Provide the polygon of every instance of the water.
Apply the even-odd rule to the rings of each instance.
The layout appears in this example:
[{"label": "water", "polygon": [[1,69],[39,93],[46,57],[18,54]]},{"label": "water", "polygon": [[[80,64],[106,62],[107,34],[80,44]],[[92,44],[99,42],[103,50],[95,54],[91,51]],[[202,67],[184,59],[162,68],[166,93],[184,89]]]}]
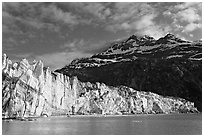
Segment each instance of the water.
[{"label": "water", "polygon": [[100,135],[100,134],[105,135],[107,134],[112,135],[119,135],[140,134],[140,135],[144,134],[148,135],[157,134],[163,134],[167,135],[172,134],[182,135],[191,134],[202,134],[202,114],[173,114],[169,115],[149,115],[127,116],[116,116],[98,117],[88,116],[62,117],[40,118],[35,121],[2,121],[2,134],[76,134],[80,135],[81,134],[85,135],[89,134]]}]

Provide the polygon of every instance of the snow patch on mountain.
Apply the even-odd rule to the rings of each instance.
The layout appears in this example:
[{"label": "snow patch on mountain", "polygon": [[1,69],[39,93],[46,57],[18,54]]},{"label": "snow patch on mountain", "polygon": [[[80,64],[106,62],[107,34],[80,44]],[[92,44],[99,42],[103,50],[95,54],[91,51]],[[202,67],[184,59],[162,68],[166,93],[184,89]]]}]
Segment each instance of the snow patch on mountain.
[{"label": "snow patch on mountain", "polygon": [[182,55],[172,55],[170,56],[169,56],[165,59],[177,58],[184,56]]},{"label": "snow patch on mountain", "polygon": [[[90,58],[85,58],[73,60],[71,64],[67,65],[66,67],[79,69],[81,68],[94,67],[98,67],[114,63],[132,61],[136,60],[140,58],[150,58],[165,59],[180,58],[184,58],[194,60],[198,60],[198,58],[193,57],[193,55],[200,53],[202,49],[202,41],[194,41],[192,42],[183,40],[176,37],[175,35],[171,34],[167,34],[166,36],[159,38],[161,39],[156,40],[152,37],[146,36],[148,35],[142,36],[137,36],[133,35],[126,39],[120,40],[115,41],[111,43],[109,48],[106,50],[100,53],[94,55]],[[201,58],[200,58],[201,61],[203,59]]]}]

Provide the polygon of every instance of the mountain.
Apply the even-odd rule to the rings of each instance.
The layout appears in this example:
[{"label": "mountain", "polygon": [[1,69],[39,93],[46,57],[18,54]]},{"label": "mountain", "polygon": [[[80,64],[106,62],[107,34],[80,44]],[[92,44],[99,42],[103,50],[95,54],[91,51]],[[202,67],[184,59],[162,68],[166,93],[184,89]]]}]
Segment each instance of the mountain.
[{"label": "mountain", "polygon": [[71,77],[76,75],[80,81],[87,82],[99,82],[104,83],[109,86],[117,86],[122,85],[133,88],[134,90],[143,91],[150,91],[160,95],[166,96],[170,96],[179,97],[195,102],[195,106],[201,111],[202,107],[202,41],[189,41],[183,40],[179,38],[174,35],[169,33],[169,34],[156,40],[152,37],[146,36],[139,36],[133,35],[126,39],[117,42],[113,42],[108,49],[100,53],[96,54],[89,58],[83,58],[74,60],[69,64],[62,68],[55,71]]},{"label": "mountain", "polygon": [[2,59],[2,114],[3,118],[35,117],[36,116],[70,115],[76,114],[83,115],[96,115],[94,114],[106,115],[139,114],[176,113],[198,113],[199,111],[195,107],[193,102],[180,98],[170,97],[166,97],[150,92],[137,91],[131,88],[124,86],[119,86],[115,87],[106,85],[98,82],[94,83],[86,82],[82,82],[76,77],[71,77],[55,72],[50,71],[49,68],[45,68],[42,61],[34,61],[30,63],[25,59],[14,63],[4,54]]},{"label": "mountain", "polygon": [[123,41],[116,42],[112,43],[110,47],[106,50],[100,53],[94,55],[90,58],[83,58],[74,60],[68,65],[63,68],[68,68],[66,69],[72,68],[76,69],[80,68],[93,67],[98,67],[102,65],[113,64],[111,63],[131,61],[142,59],[161,59],[179,58],[181,59],[188,58],[191,60],[201,60],[202,56],[201,55],[201,48],[202,42],[199,41],[195,42],[185,41],[178,38],[172,34],[167,34],[166,36],[156,40],[152,37],[146,36],[142,37],[138,37],[134,35]]}]

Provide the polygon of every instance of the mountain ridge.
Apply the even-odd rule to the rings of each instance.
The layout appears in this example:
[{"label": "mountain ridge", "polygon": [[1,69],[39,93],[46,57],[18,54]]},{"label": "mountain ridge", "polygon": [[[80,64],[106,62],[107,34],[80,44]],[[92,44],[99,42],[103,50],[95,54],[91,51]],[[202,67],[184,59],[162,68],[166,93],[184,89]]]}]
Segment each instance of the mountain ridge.
[{"label": "mountain ridge", "polygon": [[166,95],[182,97],[190,100],[195,102],[196,106],[201,110],[202,102],[202,56],[202,41],[186,41],[179,38],[172,34],[167,34],[167,35],[157,40],[150,38],[145,41],[149,41],[145,44],[145,42],[141,40],[136,42],[138,38],[137,36],[131,36],[123,41],[117,42],[110,47],[106,50],[100,53],[96,54],[89,58],[84,58],[76,60],[61,69],[55,71],[68,76],[76,76],[82,81],[98,82],[102,82],[108,85],[115,86],[120,85],[124,85],[132,88],[136,90],[152,91],[158,94],[167,96]]},{"label": "mountain ridge", "polygon": [[[86,58],[76,59],[74,60],[69,64],[64,67],[72,67],[78,68],[99,66],[117,62],[124,61],[130,61],[141,57],[146,59],[149,54],[151,58],[163,58],[167,58],[178,57],[182,57],[186,58],[188,57],[184,57],[187,56],[189,57],[187,58],[194,59],[189,56],[194,56],[195,54],[194,53],[190,54],[185,54],[185,50],[186,48],[186,53],[189,52],[190,48],[194,48],[193,45],[197,45],[201,47],[202,43],[202,41],[196,41],[192,42],[183,40],[170,33],[169,33],[162,37],[157,40],[156,40],[152,37],[146,35],[142,36],[139,36],[133,35],[128,38],[121,40],[123,41],[114,42],[110,45],[111,46],[102,52],[93,55],[93,56]],[[171,51],[168,49],[172,49],[175,48],[175,50],[180,50],[180,54],[176,54],[174,55],[173,53],[178,51],[173,51],[169,53],[164,53],[166,54],[165,56],[163,51]],[[202,48],[198,48],[195,50],[199,50]],[[101,62],[106,62],[104,63],[99,63]],[[201,52],[199,51],[194,51],[197,52]],[[93,62],[94,63],[89,63],[89,62]],[[155,54],[155,56],[151,55]],[[196,60],[195,57],[194,60]],[[202,58],[197,58],[200,59]],[[84,64],[82,63],[85,62]]]}]

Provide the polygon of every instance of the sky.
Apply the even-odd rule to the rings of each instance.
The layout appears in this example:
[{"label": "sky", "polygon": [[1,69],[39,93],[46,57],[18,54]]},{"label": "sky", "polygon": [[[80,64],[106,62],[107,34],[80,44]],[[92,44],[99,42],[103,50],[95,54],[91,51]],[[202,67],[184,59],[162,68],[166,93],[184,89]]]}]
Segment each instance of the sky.
[{"label": "sky", "polygon": [[127,38],[133,34],[141,36],[146,35],[152,36],[156,39],[166,35],[168,33],[172,33],[183,39],[191,41],[202,39],[202,6],[201,2],[173,3],[140,2],[111,2],[75,2],[62,2],[58,3],[48,2],[44,3],[38,2],[33,3],[29,2],[25,3],[3,2],[2,5],[2,53],[6,53],[12,61],[18,61],[26,57],[29,61],[36,60],[42,60],[45,66],[49,66],[51,70],[54,70],[62,67],[70,63],[73,59],[85,57],[89,57],[104,50],[108,47],[110,42],[121,39]]}]

